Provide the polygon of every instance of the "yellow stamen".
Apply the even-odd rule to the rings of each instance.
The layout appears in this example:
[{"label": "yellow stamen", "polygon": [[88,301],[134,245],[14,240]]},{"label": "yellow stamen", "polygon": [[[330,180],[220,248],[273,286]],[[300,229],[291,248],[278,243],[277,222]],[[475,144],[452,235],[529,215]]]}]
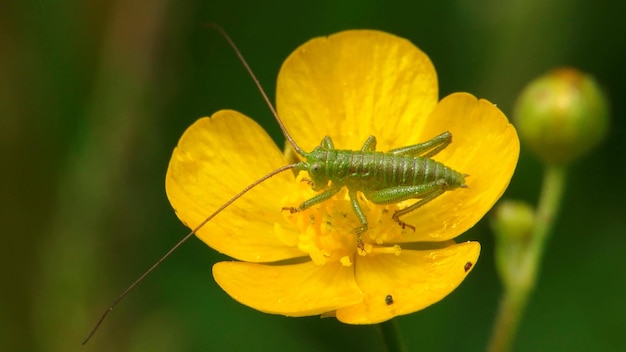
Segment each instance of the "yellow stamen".
[{"label": "yellow stamen", "polygon": [[[400,208],[396,205],[384,206],[373,204],[363,197],[359,196],[359,201],[369,223],[369,229],[362,236],[364,246],[362,250],[358,250],[357,237],[354,231],[361,225],[354,212],[346,188],[330,199],[300,212],[292,213],[284,210],[283,215],[287,222],[300,234],[297,239],[297,243],[292,242],[292,237],[287,236],[282,226],[275,226],[278,236],[286,243],[292,243],[305,253],[307,253],[316,264],[321,265],[331,261],[340,261],[343,266],[350,266],[353,262],[353,258],[357,255],[364,256],[368,254],[389,254],[400,255],[401,247],[397,245],[392,246],[386,245],[403,235],[403,230],[391,217],[394,211]],[[296,207],[304,201],[316,195],[309,185],[301,181],[306,178],[306,172],[301,172],[296,179],[293,192],[287,192],[288,196],[282,201],[285,207]]]}]

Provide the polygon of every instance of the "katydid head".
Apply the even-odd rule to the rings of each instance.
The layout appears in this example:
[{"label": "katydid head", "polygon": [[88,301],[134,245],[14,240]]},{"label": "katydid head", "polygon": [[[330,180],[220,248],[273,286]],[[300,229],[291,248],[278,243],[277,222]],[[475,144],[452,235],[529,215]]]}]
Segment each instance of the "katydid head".
[{"label": "katydid head", "polygon": [[327,160],[329,160],[329,149],[323,146],[316,146],[311,153],[304,153],[305,160],[298,163],[297,169],[308,172],[309,177],[312,184],[312,188],[314,191],[318,191],[327,187],[330,179],[327,169]]}]

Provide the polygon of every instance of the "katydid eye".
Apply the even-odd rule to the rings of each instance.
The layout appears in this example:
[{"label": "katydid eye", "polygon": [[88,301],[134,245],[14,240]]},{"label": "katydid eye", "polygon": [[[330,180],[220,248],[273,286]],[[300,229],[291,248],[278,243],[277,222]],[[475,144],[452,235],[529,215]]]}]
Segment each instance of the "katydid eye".
[{"label": "katydid eye", "polygon": [[309,171],[312,175],[317,175],[321,173],[323,168],[323,163],[319,162],[315,162],[310,166]]}]

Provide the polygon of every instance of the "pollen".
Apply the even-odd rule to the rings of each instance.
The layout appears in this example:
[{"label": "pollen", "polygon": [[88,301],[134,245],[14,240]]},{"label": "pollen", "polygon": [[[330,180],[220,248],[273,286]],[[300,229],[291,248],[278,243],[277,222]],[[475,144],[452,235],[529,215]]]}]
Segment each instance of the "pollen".
[{"label": "pollen", "polygon": [[[368,230],[361,234],[363,248],[359,249],[355,230],[362,225],[353,211],[347,189],[343,189],[330,199],[298,212],[283,211],[283,216],[287,223],[299,234],[296,241],[292,242],[283,226],[275,225],[276,235],[284,241],[296,246],[303,252],[308,254],[314,263],[322,265],[332,261],[338,261],[345,266],[351,266],[357,255],[363,256],[368,255],[385,254],[400,255],[401,247],[394,243],[409,229],[403,230],[401,226],[391,218],[393,213],[400,208],[396,205],[379,205],[371,203],[360,194],[359,201],[368,220]],[[307,179],[307,172],[300,172],[294,183],[295,191],[286,192],[287,196],[281,201],[285,208],[295,208],[304,201],[313,197],[318,193],[312,190],[310,185],[302,181]]]}]

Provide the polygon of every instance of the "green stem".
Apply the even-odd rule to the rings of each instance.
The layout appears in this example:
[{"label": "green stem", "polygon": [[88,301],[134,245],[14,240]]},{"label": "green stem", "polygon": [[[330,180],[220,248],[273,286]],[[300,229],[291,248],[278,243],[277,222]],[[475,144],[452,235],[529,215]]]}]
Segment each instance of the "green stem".
[{"label": "green stem", "polygon": [[545,171],[541,194],[530,239],[523,254],[518,263],[514,263],[519,267],[514,276],[502,281],[505,282],[505,293],[498,312],[488,350],[492,352],[502,352],[509,351],[514,340],[517,329],[530,295],[534,288],[543,255],[553,227],[554,221],[558,212],[564,189],[566,172],[565,167],[550,165]]},{"label": "green stem", "polygon": [[522,292],[506,292],[500,304],[499,311],[497,316],[488,350],[491,352],[500,352],[509,351],[513,341],[524,309],[528,298],[528,292],[520,293]]},{"label": "green stem", "polygon": [[407,351],[406,346],[405,346],[400,332],[398,326],[396,319],[392,319],[385,322],[379,324],[379,325],[384,342],[388,352],[403,352]]},{"label": "green stem", "polygon": [[548,166],[544,176],[543,187],[536,214],[535,225],[529,249],[528,264],[531,268],[533,286],[536,273],[544,252],[553,227],[554,221],[558,212],[565,184],[566,171],[564,166]]}]

